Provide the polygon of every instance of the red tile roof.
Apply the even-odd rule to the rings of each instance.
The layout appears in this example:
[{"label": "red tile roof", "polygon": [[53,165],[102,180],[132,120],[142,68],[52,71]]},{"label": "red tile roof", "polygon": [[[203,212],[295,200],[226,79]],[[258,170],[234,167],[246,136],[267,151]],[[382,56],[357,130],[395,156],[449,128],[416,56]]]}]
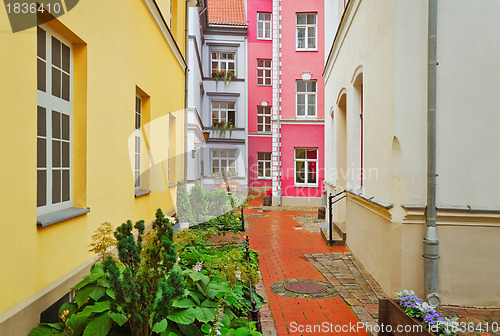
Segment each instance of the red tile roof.
[{"label": "red tile roof", "polygon": [[221,25],[246,26],[246,22],[244,2],[243,0],[207,0],[208,16],[209,24]]}]

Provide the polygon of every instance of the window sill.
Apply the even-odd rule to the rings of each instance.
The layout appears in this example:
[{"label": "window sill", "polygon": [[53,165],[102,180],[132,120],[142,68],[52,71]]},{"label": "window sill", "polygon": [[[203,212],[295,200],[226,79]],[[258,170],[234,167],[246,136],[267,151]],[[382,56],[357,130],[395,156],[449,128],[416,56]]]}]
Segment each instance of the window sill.
[{"label": "window sill", "polygon": [[294,187],[299,188],[317,188],[320,187],[316,184],[317,185],[306,185],[294,184]]},{"label": "window sill", "polygon": [[272,179],[270,176],[269,178],[265,177],[258,177],[257,180],[272,180]]},{"label": "window sill", "polygon": [[136,190],[135,193],[135,198],[139,198],[139,197],[147,195],[151,193],[151,190]]},{"label": "window sill", "polygon": [[273,41],[272,40],[272,38],[258,38],[257,36],[257,40]]},{"label": "window sill", "polygon": [[317,49],[296,49],[297,52],[316,52],[319,50]]},{"label": "window sill", "polygon": [[86,214],[90,212],[90,208],[86,208],[70,207],[71,208],[56,211],[43,215],[37,216],[37,225],[44,227],[60,222]]},{"label": "window sill", "polygon": [[170,189],[171,188],[177,187],[178,184],[170,184],[168,185]]}]

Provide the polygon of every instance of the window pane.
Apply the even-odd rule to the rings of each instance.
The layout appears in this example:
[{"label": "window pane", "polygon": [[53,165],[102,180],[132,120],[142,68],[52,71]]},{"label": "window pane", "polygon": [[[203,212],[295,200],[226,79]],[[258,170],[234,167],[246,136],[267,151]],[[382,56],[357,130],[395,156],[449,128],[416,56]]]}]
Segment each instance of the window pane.
[{"label": "window pane", "polygon": [[309,37],[308,40],[308,48],[315,49],[316,47],[316,39],[313,37]]},{"label": "window pane", "polygon": [[68,74],[62,73],[62,93],[61,98],[67,101],[71,100],[70,99],[70,78]]},{"label": "window pane", "polygon": [[271,19],[271,13],[263,13],[263,20],[268,21],[272,20]]},{"label": "window pane", "polygon": [[264,160],[265,155],[264,157],[264,155],[265,153],[260,152],[256,153],[258,154],[258,160]]},{"label": "window pane", "polygon": [[307,150],[307,158],[312,160],[313,159],[317,159],[317,150],[315,149],[311,149],[313,150]]},{"label": "window pane", "polygon": [[258,73],[258,77],[263,77],[264,75],[264,71],[260,69],[259,68],[257,75]]},{"label": "window pane", "polygon": [[61,96],[61,71],[56,68],[52,67],[52,95],[60,98]]},{"label": "window pane", "polygon": [[42,57],[40,58],[46,59],[46,32],[42,29],[39,27],[37,27],[37,56]]},{"label": "window pane", "polygon": [[70,141],[70,124],[69,120],[70,120],[69,116],[65,114],[62,114],[62,139]]},{"label": "window pane", "polygon": [[57,38],[52,37],[52,64],[60,68],[61,66],[61,42],[56,39]]},{"label": "window pane", "polygon": [[297,24],[305,24],[306,22],[306,15],[304,14],[298,14],[297,17]]},{"label": "window pane", "polygon": [[299,183],[304,183],[305,181],[305,175],[304,166],[304,162],[297,161],[295,165],[296,167],[296,182]]},{"label": "window pane", "polygon": [[38,170],[37,173],[37,207],[46,205],[46,185],[47,181],[46,172],[45,170]]},{"label": "window pane", "polygon": [[137,114],[136,112],[135,117],[135,129],[140,130],[141,128],[141,118],[140,114]]},{"label": "window pane", "polygon": [[305,92],[306,90],[307,85],[307,81],[297,81],[297,92]]},{"label": "window pane", "polygon": [[68,73],[70,73],[70,51],[69,47],[64,44],[62,44],[62,69]]},{"label": "window pane", "polygon": [[307,183],[311,183],[315,184],[316,182],[316,174],[314,173],[310,173],[312,172],[308,173],[308,179]]},{"label": "window pane", "polygon": [[295,157],[299,159],[305,159],[306,157],[306,150],[304,149],[300,149],[300,148],[295,150]]},{"label": "window pane", "polygon": [[43,60],[37,59],[37,89],[44,92],[46,91],[46,64]]},{"label": "window pane", "polygon": [[62,201],[69,201],[70,199],[70,174],[69,170],[63,170],[62,173]]},{"label": "window pane", "polygon": [[297,108],[297,115],[302,116],[306,115],[305,114],[305,105],[298,105]]},{"label": "window pane", "polygon": [[308,14],[307,17],[307,23],[310,24],[316,24],[316,14]]},{"label": "window pane", "polygon": [[52,203],[59,203],[61,200],[61,172],[58,170],[54,170],[52,173]]},{"label": "window pane", "polygon": [[52,166],[55,167],[61,167],[61,142],[59,141],[53,140],[52,143]]},{"label": "window pane", "polygon": [[46,158],[47,154],[46,145],[46,139],[38,138],[37,141],[37,167],[41,168],[46,167]]},{"label": "window pane", "polygon": [[61,137],[60,127],[61,121],[61,115],[60,113],[56,111],[52,111],[52,138],[60,139]]},{"label": "window pane", "polygon": [[311,91],[309,92],[316,92],[316,86],[317,82],[315,81],[311,81],[309,82],[310,84]]},{"label": "window pane", "polygon": [[298,105],[305,105],[305,95],[303,94],[298,94],[297,97],[297,101]]},{"label": "window pane", "polygon": [[38,106],[37,107],[37,135],[40,136],[46,136],[46,109],[42,107]]},{"label": "window pane", "polygon": [[310,105],[312,104],[308,105],[308,112],[307,112],[309,116],[315,116],[316,114],[316,109],[315,105]]},{"label": "window pane", "polygon": [[70,146],[69,142],[62,142],[62,167],[67,168],[71,167],[70,166]]},{"label": "window pane", "polygon": [[136,97],[136,100],[135,111],[139,113],[141,112],[141,99],[138,97]]}]

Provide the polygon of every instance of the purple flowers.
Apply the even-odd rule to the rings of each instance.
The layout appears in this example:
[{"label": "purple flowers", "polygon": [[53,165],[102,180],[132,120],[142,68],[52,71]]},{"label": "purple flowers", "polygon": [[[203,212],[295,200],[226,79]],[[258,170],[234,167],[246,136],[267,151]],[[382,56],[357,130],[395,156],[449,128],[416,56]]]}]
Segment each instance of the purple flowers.
[{"label": "purple flowers", "polygon": [[399,305],[404,309],[407,315],[421,320],[428,329],[441,335],[450,336],[456,335],[455,331],[453,327],[457,324],[457,319],[447,319],[443,318],[443,314],[436,311],[434,307],[425,302],[421,299],[415,296],[414,291],[403,290],[400,292],[396,293]]}]

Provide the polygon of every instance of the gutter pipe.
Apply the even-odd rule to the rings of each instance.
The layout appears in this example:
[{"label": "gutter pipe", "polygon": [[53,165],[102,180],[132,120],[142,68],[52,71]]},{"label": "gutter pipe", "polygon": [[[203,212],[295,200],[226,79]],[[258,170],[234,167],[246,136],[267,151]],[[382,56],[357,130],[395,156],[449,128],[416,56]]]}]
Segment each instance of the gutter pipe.
[{"label": "gutter pipe", "polygon": [[424,283],[425,293],[427,301],[431,306],[436,307],[440,305],[438,274],[439,243],[436,226],[436,217],[437,213],[436,204],[436,100],[437,47],[437,0],[428,0],[428,66],[427,103],[428,107],[427,116],[427,197],[426,220],[426,230],[423,242],[424,274]]}]

